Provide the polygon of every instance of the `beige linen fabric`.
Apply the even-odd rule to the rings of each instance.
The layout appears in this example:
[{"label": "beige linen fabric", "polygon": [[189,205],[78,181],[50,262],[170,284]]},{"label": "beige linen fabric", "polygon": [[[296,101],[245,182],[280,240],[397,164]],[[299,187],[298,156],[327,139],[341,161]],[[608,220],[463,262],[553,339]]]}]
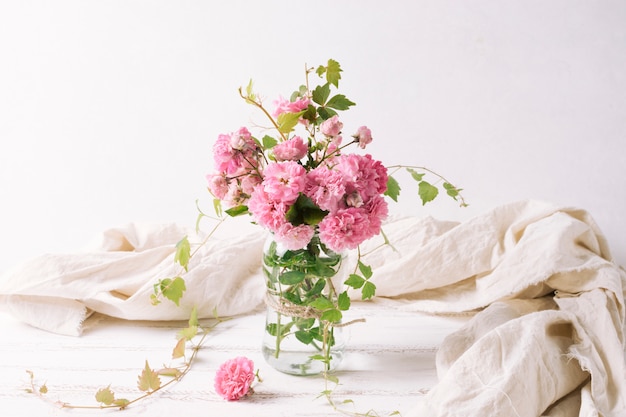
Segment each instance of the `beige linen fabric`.
[{"label": "beige linen fabric", "polygon": [[[533,201],[524,201],[502,206],[462,223],[413,218],[392,219],[383,227],[392,244],[370,254],[365,261],[374,267],[378,301],[411,310],[433,313],[476,312],[466,326],[446,337],[437,355],[439,382],[425,397],[416,397],[416,407],[405,417],[500,416],[626,416],[626,381],[624,361],[624,295],[625,271],[612,261],[610,251],[601,232],[587,211]],[[84,253],[41,256],[15,268],[0,279],[0,304],[26,322],[49,331],[79,335],[83,319],[92,311],[126,319],[159,320],[186,319],[195,304],[201,316],[210,316],[216,307],[221,316],[247,313],[262,305],[263,283],[260,262],[265,233],[252,228],[240,236],[214,236],[194,259],[186,276],[187,290],[179,308],[166,301],[155,308],[148,298],[157,279],[179,274],[172,260],[174,244],[188,232],[174,225],[154,227],[129,226],[105,232],[99,244]],[[365,245],[364,252],[378,244],[374,239]],[[355,260],[356,254],[350,253],[348,262]]]}]

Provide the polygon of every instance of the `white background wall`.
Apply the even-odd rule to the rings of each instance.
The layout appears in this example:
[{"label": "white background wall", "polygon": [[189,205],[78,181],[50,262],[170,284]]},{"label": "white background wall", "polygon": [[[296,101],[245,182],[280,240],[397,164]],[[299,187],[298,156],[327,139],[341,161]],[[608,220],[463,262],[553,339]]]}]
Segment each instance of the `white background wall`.
[{"label": "white background wall", "polygon": [[343,65],[342,91],[358,105],[343,118],[349,131],[364,123],[372,129],[376,140],[369,150],[387,164],[421,164],[439,171],[463,188],[471,207],[461,210],[446,198],[424,208],[406,202],[392,210],[461,221],[501,204],[531,198],[588,209],[605,233],[617,262],[626,265],[626,175],[626,1],[371,1],[367,0],[269,1],[16,1],[0,2],[0,272],[18,262],[45,252],[77,251],[105,229],[133,222],[176,222],[192,227],[196,216],[195,199],[207,200],[204,175],[212,169],[211,147],[218,134],[229,132],[260,117],[237,96],[237,88],[253,77],[257,90],[270,100],[280,94],[287,96],[302,82],[304,64],[317,65],[332,57]]}]

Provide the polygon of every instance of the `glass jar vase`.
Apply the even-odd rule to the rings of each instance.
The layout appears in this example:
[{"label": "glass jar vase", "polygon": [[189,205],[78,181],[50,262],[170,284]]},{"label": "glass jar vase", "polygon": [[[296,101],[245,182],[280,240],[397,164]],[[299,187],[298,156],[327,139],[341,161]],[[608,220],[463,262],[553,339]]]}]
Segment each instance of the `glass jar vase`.
[{"label": "glass jar vase", "polygon": [[268,364],[282,372],[295,375],[312,375],[329,372],[337,368],[343,357],[345,345],[341,324],[342,311],[350,307],[346,292],[341,292],[343,287],[340,271],[344,255],[329,251],[315,235],[306,248],[297,250],[286,250],[270,236],[264,245],[263,266],[267,289],[266,296],[267,312],[262,347],[263,356]]}]

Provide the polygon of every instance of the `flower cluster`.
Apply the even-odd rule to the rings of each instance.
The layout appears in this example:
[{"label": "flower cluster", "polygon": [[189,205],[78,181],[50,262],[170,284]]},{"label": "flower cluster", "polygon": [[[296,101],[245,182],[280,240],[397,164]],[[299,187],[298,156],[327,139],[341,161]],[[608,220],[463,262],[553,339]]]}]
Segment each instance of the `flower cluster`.
[{"label": "flower cluster", "polygon": [[[280,98],[274,102],[275,108],[271,115],[248,87],[247,95],[241,94],[248,102],[257,106],[267,115],[279,134],[278,138],[266,136],[260,140],[254,137],[246,127],[218,137],[213,149],[215,172],[207,176],[209,191],[231,210],[229,214],[249,213],[258,224],[272,232],[275,240],[289,250],[298,250],[306,247],[317,232],[322,243],[335,252],[353,249],[366,240],[380,233],[381,224],[388,214],[387,203],[383,196],[387,190],[388,176],[386,166],[368,154],[344,153],[344,149],[352,144],[363,150],[372,142],[371,130],[365,126],[358,127],[344,144],[343,125],[337,110],[346,110],[355,104],[339,93],[330,97],[331,85],[338,86],[340,68],[337,62],[330,60],[328,66],[317,68],[317,74],[326,76],[327,82],[310,92],[305,86],[293,94],[291,100]],[[306,133],[304,137],[294,132],[297,125],[301,125]]]}]

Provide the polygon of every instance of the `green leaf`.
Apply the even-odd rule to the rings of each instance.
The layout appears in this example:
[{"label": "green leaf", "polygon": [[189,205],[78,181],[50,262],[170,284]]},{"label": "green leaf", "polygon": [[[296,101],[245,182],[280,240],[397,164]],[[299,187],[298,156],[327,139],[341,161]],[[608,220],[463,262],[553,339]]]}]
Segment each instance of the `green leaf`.
[{"label": "green leaf", "polygon": [[345,292],[340,293],[338,297],[338,306],[339,310],[345,311],[349,310],[351,303],[351,301],[347,293],[347,291],[343,291]]},{"label": "green leaf", "polygon": [[342,312],[337,309],[330,309],[323,312],[320,318],[320,320],[331,322],[339,322],[342,318]]},{"label": "green leaf", "polygon": [[282,273],[279,277],[279,282],[284,285],[294,285],[299,283],[303,281],[306,275],[304,272],[298,271],[289,271]]},{"label": "green leaf", "polygon": [[[223,213],[223,212],[220,199],[215,198],[214,200],[213,198],[213,205],[216,216],[221,218]],[[202,213],[200,213],[196,224],[196,228],[198,231],[198,222],[200,219],[202,215]]]},{"label": "green leaf", "polygon": [[179,369],[175,368],[171,368],[167,367],[168,368],[163,368],[158,370],[157,373],[158,375],[163,376],[175,378],[181,377],[182,373]]},{"label": "green leaf", "polygon": [[459,194],[462,189],[459,189],[447,182],[444,182],[443,186],[449,196],[456,200]]},{"label": "green leaf", "polygon": [[434,200],[437,196],[439,191],[436,187],[425,181],[420,181],[418,192],[424,206],[428,202]]},{"label": "green leaf", "polygon": [[105,387],[107,388],[102,388],[97,391],[95,395],[95,398],[97,402],[108,406],[112,404],[115,400],[113,391],[111,391],[110,386]]},{"label": "green leaf", "polygon": [[296,339],[297,338],[301,343],[306,344],[310,344],[314,339],[310,332],[303,330],[299,330],[295,332]]},{"label": "green leaf", "polygon": [[372,282],[368,281],[363,285],[362,292],[362,299],[365,300],[370,299],[375,295],[376,287]]},{"label": "green leaf", "polygon": [[333,59],[329,59],[327,64],[326,71],[326,78],[329,83],[335,85],[338,89],[338,83],[341,78],[341,74],[342,70],[339,63]]},{"label": "green leaf", "polygon": [[322,290],[325,288],[326,284],[326,280],[318,280],[315,284],[313,288],[306,293],[306,297],[310,298],[317,295],[321,294]]},{"label": "green leaf", "polygon": [[313,90],[312,95],[312,99],[313,101],[321,106],[324,106],[330,94],[330,86],[327,82],[326,84],[318,86]]},{"label": "green leaf", "polygon": [[225,210],[226,214],[227,214],[232,217],[236,217],[242,215],[248,214],[248,207],[245,205],[239,205]]},{"label": "green leaf", "polygon": [[303,111],[296,113],[283,113],[278,116],[277,120],[278,126],[278,130],[282,133],[288,133],[292,131],[297,124],[299,120],[301,115],[305,113]]},{"label": "green leaf", "polygon": [[352,288],[357,289],[361,288],[364,284],[366,280],[360,276],[355,274],[350,274],[348,278],[344,283],[346,285]]},{"label": "green leaf", "polygon": [[278,143],[276,139],[268,135],[265,135],[262,139],[262,146],[266,149],[270,149],[277,145],[277,143]]},{"label": "green leaf", "polygon": [[323,107],[319,107],[318,109],[318,113],[322,120],[326,120],[337,114],[338,113],[334,110],[329,108]]},{"label": "green leaf", "polygon": [[407,168],[407,170],[411,175],[414,180],[418,182],[421,181],[425,174],[423,173],[419,173],[413,169],[409,168]]},{"label": "green leaf", "polygon": [[153,371],[149,366],[148,362],[146,359],[145,366],[142,372],[138,379],[138,389],[144,392],[153,391],[159,389],[161,385],[161,382],[157,372]]},{"label": "green leaf", "polygon": [[187,236],[182,239],[176,243],[175,261],[179,263],[187,272],[188,269],[188,264],[191,256],[190,253],[190,243]]},{"label": "green leaf", "polygon": [[360,271],[366,279],[368,279],[372,277],[372,270],[371,266],[365,264],[361,261],[359,259],[358,264],[358,266]]},{"label": "green leaf", "polygon": [[332,108],[338,110],[348,110],[350,107],[355,105],[355,103],[345,97],[345,95],[337,94],[330,99],[326,104],[326,107]]},{"label": "green leaf", "polygon": [[322,296],[320,296],[314,300],[309,303],[309,306],[321,311],[325,311],[326,310],[335,308],[335,305],[328,299]]},{"label": "green leaf", "polygon": [[177,277],[172,280],[168,278],[164,279],[160,282],[160,288],[163,295],[165,297],[176,304],[178,306],[183,294],[186,289],[185,281],[181,277]]},{"label": "green leaf", "polygon": [[400,193],[401,188],[397,180],[391,176],[388,176],[387,187],[386,191],[383,194],[389,196],[392,200],[396,202],[398,201],[398,197]]}]

